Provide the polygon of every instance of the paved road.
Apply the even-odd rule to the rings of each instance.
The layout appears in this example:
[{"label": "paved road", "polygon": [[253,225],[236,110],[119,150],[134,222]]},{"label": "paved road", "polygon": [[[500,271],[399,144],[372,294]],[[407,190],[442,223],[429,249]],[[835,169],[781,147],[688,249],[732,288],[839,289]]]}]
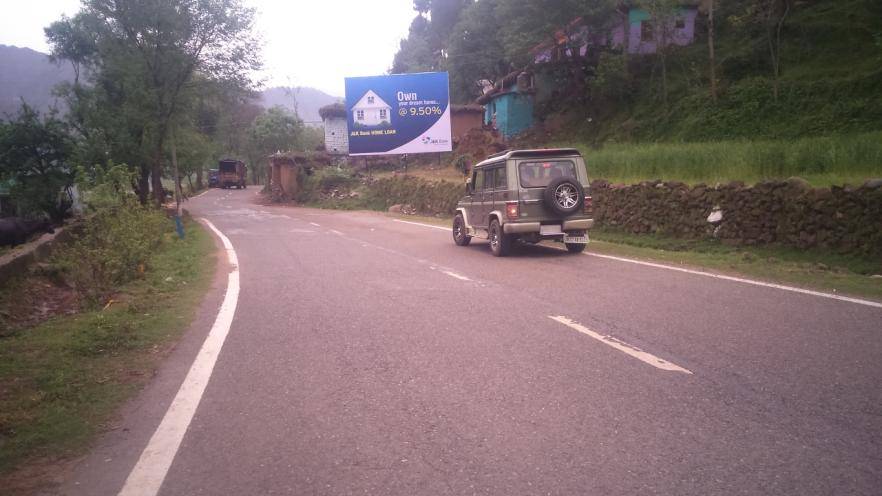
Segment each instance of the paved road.
[{"label": "paved road", "polygon": [[[232,326],[200,404],[161,488],[160,495],[227,494],[372,495],[770,494],[783,495],[881,494],[882,483],[882,309],[559,251],[542,246],[522,247],[511,258],[493,259],[484,241],[457,248],[446,231],[394,221],[379,214],[333,212],[256,205],[254,190],[212,191],[190,202],[189,211],[212,221],[232,241],[239,258],[241,293]],[[117,494],[175,393],[216,311],[225,280],[221,277],[197,324],[145,394],[126,409],[121,428],[111,434],[73,471],[61,492],[68,494]]]}]

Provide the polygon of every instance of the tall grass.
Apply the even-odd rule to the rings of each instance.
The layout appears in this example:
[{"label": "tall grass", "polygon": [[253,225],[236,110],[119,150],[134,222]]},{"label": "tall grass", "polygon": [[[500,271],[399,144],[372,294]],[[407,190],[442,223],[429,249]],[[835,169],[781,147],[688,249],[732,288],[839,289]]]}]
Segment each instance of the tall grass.
[{"label": "tall grass", "polygon": [[870,178],[882,178],[882,131],[842,136],[805,138],[794,140],[742,141],[724,141],[693,143],[608,144],[599,150],[583,143],[556,143],[555,146],[573,146],[580,149],[585,157],[590,177],[628,183],[657,179],[710,184],[738,180],[749,184],[761,181],[799,176],[816,186],[851,184],[858,185]]}]

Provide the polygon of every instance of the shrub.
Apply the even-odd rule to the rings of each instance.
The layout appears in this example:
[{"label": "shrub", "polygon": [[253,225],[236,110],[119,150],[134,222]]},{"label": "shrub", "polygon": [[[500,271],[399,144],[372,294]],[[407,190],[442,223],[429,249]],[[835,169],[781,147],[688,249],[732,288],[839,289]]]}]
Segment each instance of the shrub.
[{"label": "shrub", "polygon": [[148,267],[151,256],[170,232],[170,224],[161,212],[151,207],[133,203],[128,203],[117,206],[100,208],[91,213],[73,233],[73,240],[59,251],[55,256],[54,262],[60,266],[78,293],[94,303],[110,295],[117,286],[143,274]]}]

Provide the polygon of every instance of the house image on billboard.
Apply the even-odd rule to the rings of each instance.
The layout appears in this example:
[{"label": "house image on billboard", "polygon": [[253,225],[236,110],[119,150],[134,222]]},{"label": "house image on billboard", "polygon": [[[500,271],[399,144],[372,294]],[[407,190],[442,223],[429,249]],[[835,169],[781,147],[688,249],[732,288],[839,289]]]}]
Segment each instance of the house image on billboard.
[{"label": "house image on billboard", "polygon": [[371,127],[391,123],[391,107],[374,92],[370,89],[351,109],[353,116],[353,122],[357,125]]}]

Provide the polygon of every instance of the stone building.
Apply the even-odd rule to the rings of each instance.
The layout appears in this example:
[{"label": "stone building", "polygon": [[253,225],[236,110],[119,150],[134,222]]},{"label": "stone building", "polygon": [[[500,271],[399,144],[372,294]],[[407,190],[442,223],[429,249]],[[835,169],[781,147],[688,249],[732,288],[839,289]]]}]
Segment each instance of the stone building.
[{"label": "stone building", "polygon": [[325,148],[326,152],[332,155],[348,155],[348,134],[347,113],[344,105],[339,103],[324,106],[318,110],[323,122],[325,137]]}]

